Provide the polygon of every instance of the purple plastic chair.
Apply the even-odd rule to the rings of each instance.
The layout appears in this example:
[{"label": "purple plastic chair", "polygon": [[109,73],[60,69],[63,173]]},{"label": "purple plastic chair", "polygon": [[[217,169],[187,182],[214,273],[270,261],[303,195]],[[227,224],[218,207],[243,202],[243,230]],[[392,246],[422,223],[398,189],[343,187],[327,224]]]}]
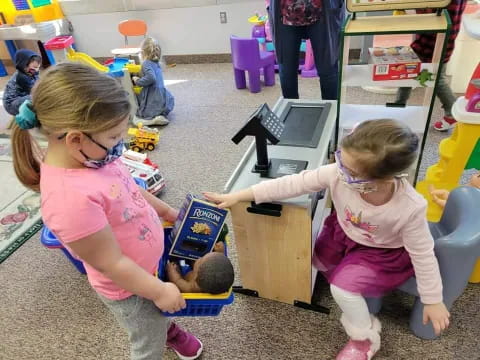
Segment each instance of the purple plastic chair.
[{"label": "purple plastic chair", "polygon": [[263,69],[264,81],[266,86],[275,86],[275,72],[274,70],[275,58],[273,53],[265,52],[260,51],[257,39],[239,38],[235,36],[231,36],[230,39],[235,81],[237,89],[242,89],[246,88],[246,82],[245,71],[248,71],[249,85],[251,93],[255,93],[260,92],[261,88],[260,81],[260,75],[261,69]]}]

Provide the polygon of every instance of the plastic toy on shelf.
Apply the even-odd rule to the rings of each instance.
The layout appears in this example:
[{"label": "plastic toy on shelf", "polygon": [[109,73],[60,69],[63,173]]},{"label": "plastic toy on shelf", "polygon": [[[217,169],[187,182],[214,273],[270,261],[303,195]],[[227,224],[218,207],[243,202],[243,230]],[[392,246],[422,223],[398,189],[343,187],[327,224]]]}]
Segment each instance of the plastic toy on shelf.
[{"label": "plastic toy on shelf", "polygon": [[424,69],[416,76],[415,80],[416,79],[422,87],[426,87],[426,82],[429,81],[433,81],[433,76],[434,74],[430,72],[426,69]]},{"label": "plastic toy on shelf", "polygon": [[147,127],[144,127],[142,123],[138,123],[137,128],[130,128],[128,131],[128,135],[130,136],[129,147],[131,150],[139,152],[143,150],[147,150],[152,151],[154,150],[159,141],[159,130]]},{"label": "plastic toy on shelf", "polygon": [[14,25],[19,25],[22,17],[26,19],[33,18],[35,23],[45,22],[65,18],[58,0],[5,0],[0,1],[1,11],[7,24]]},{"label": "plastic toy on shelf", "polygon": [[[374,81],[393,80],[415,79],[419,75],[421,66],[421,61],[412,49],[408,46],[394,46],[386,48],[377,47],[369,49],[370,58],[369,62],[373,73],[372,78]],[[421,80],[423,85],[427,80],[422,77]]]},{"label": "plastic toy on shelf", "polygon": [[[58,0],[0,0],[0,41],[4,41],[9,55],[14,63],[17,50],[17,45],[25,46],[24,41],[34,41],[38,45],[38,49],[31,48],[35,51],[43,52],[43,43],[48,40],[53,36],[71,34],[73,30],[71,24],[64,16]],[[48,64],[48,59],[44,59],[44,67]],[[0,76],[7,76],[5,70]],[[0,62],[0,68],[4,65]],[[20,40],[20,43],[15,42]],[[47,49],[47,56],[49,52]]]}]

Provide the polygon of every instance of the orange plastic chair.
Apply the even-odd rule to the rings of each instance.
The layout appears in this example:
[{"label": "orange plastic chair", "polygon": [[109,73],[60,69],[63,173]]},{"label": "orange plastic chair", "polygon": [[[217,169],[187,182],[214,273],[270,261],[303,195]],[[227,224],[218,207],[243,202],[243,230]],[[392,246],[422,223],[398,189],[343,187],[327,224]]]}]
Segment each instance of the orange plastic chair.
[{"label": "orange plastic chair", "polygon": [[144,36],[145,38],[147,31],[147,26],[145,22],[141,20],[126,20],[119,23],[118,28],[119,32],[125,37],[125,46],[128,46],[128,36]]}]

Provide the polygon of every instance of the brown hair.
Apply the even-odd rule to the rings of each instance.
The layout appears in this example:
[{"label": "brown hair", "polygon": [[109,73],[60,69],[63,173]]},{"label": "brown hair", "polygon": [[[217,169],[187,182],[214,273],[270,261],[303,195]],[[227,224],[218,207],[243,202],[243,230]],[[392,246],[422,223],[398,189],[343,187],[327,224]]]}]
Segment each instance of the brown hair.
[{"label": "brown hair", "polygon": [[[46,70],[32,90],[32,108],[36,115],[39,123],[37,126],[44,135],[57,133],[61,134],[72,130],[76,130],[88,133],[96,133],[108,130],[118,125],[130,112],[130,105],[127,94],[115,79],[88,66],[76,63],[62,63]],[[12,148],[14,168],[16,174],[21,183],[35,191],[39,191],[40,173],[40,156],[39,147],[28,130],[21,129],[18,125],[14,124],[12,136]]]},{"label": "brown hair", "polygon": [[150,37],[146,37],[141,44],[142,54],[144,58],[144,59],[156,62],[159,62],[161,57],[161,48],[158,42],[154,39]]},{"label": "brown hair", "polygon": [[341,145],[344,150],[355,152],[358,157],[359,165],[368,177],[374,179],[381,179],[388,178],[401,173],[410,167],[416,159],[419,140],[416,134],[406,125],[398,121],[390,119],[368,120],[358,125],[352,133],[343,138]]}]

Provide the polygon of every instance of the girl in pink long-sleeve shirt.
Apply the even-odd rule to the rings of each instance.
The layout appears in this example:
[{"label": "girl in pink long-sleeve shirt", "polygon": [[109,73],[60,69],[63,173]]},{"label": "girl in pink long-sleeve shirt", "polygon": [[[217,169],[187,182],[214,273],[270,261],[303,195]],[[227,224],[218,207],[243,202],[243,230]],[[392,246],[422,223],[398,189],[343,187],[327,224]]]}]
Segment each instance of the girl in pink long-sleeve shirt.
[{"label": "girl in pink long-sleeve shirt", "polygon": [[397,121],[385,119],[363,122],[350,134],[343,139],[340,149],[336,153],[336,163],[305,171],[301,173],[262,182],[248,189],[229,194],[204,193],[205,197],[223,207],[230,207],[240,201],[268,202],[292,197],[329,188],[336,211],[326,219],[322,232],[317,238],[312,262],[330,283],[332,295],[342,311],[341,321],[350,340],[337,356],[337,360],[371,359],[380,348],[380,321],[369,312],[365,297],[379,297],[395,289],[412,276],[416,276],[419,294],[424,305],[424,322],[431,321],[437,334],[448,327],[450,315],[442,300],[442,284],[437,260],[434,254],[434,242],[429,230],[426,218],[426,202],[407,181],[402,173],[414,163],[417,156],[418,138],[408,127]]}]

